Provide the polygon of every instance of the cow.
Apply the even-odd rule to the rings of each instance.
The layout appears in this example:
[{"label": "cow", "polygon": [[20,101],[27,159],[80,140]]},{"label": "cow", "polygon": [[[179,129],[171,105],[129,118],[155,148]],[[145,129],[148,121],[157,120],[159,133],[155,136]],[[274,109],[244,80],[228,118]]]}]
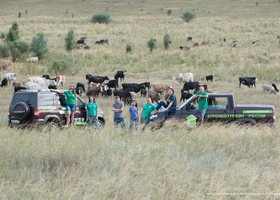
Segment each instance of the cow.
[{"label": "cow", "polygon": [[249,87],[253,86],[251,87],[255,86],[256,89],[256,81],[257,81],[256,77],[239,77],[239,86],[241,89],[241,84],[243,84]]},{"label": "cow", "polygon": [[83,91],[83,92],[87,92],[86,91],[85,87],[83,83],[78,82],[76,85],[76,89],[77,88],[81,87]]},{"label": "cow", "polygon": [[78,40],[77,40],[75,44],[81,44],[85,45],[86,44],[85,41],[87,38],[85,35],[84,37],[82,37]]},{"label": "cow", "polygon": [[150,87],[151,89],[150,82],[142,82],[144,83],[139,83],[145,86],[149,91]]},{"label": "cow", "polygon": [[136,99],[137,95],[138,94],[134,92],[130,92],[131,94],[132,99]]},{"label": "cow", "polygon": [[83,87],[76,87],[75,90],[76,94],[80,96],[82,96],[82,95],[84,91],[82,88]]},{"label": "cow", "polygon": [[123,83],[122,85],[123,89],[129,89],[129,90],[134,92],[137,93],[142,89],[145,89],[145,85],[141,84],[133,83]]},{"label": "cow", "polygon": [[109,80],[108,76],[91,76],[93,77],[89,77],[88,82],[89,84],[91,82],[98,83],[102,84],[105,80]]},{"label": "cow", "polygon": [[259,40],[253,40],[252,43],[253,44],[257,43]]},{"label": "cow", "polygon": [[156,91],[157,93],[168,92],[166,91],[172,87],[166,84],[153,83],[155,84],[151,84],[151,89],[152,91]]},{"label": "cow", "polygon": [[208,82],[209,81],[213,82],[213,75],[209,75],[207,76],[206,77],[206,81]]},{"label": "cow", "polygon": [[26,90],[26,87],[19,87],[15,86],[14,89],[14,93],[15,93],[20,90]]},{"label": "cow", "polygon": [[128,104],[131,104],[132,100],[132,98],[131,94],[129,90],[124,90],[116,89],[113,91],[113,95],[115,96],[119,96],[122,100]]},{"label": "cow", "polygon": [[94,83],[92,82],[88,84],[88,90],[92,89],[100,85],[100,83]]},{"label": "cow", "polygon": [[88,80],[94,76],[90,74],[86,74],[86,80]]},{"label": "cow", "polygon": [[15,82],[16,80],[16,73],[7,73],[4,75],[4,79],[5,77],[9,83],[9,86],[11,81]]},{"label": "cow", "polygon": [[199,45],[197,42],[193,44],[193,47],[198,47]]},{"label": "cow", "polygon": [[120,79],[120,81],[124,81],[125,75],[125,70],[121,70],[123,71],[117,71],[117,72],[114,77],[115,81],[116,80]]},{"label": "cow", "polygon": [[61,84],[63,86],[65,83],[65,76],[63,75],[58,75],[56,78],[56,83],[57,85]]},{"label": "cow", "polygon": [[188,91],[188,93],[190,89],[191,90],[198,88],[199,84],[199,82],[187,82],[185,83],[184,84],[183,89],[184,91]]},{"label": "cow", "polygon": [[[30,77],[29,76],[28,81],[31,82],[35,83],[39,85],[39,89],[48,89],[48,86],[51,85],[56,85],[57,83],[53,80],[51,80],[39,77]],[[33,86],[33,85],[29,83],[30,87],[35,88],[37,88],[37,86]],[[29,88],[28,86],[27,88]]]},{"label": "cow", "polygon": [[179,49],[184,50],[189,50],[191,48],[187,46],[179,46]]},{"label": "cow", "polygon": [[184,90],[181,90],[181,95],[180,102],[183,100],[184,101],[192,97],[193,95],[190,93],[185,93]]},{"label": "cow", "polygon": [[32,58],[27,58],[26,61],[29,62],[38,62],[39,58],[37,57],[30,57]]},{"label": "cow", "polygon": [[1,64],[8,64],[6,65],[11,66],[13,62],[11,61],[13,60],[3,60],[2,62],[1,60]]},{"label": "cow", "polygon": [[110,82],[109,80],[107,84],[108,88],[115,88],[115,90],[118,86],[119,88],[118,81],[119,80],[110,80]]},{"label": "cow", "polygon": [[146,97],[147,95],[147,90],[145,89],[141,89],[140,91],[141,97]]},{"label": "cow", "polygon": [[49,75],[47,74],[43,74],[42,77],[43,78],[47,79],[51,79]]},{"label": "cow", "polygon": [[191,73],[183,73],[185,74],[180,73],[178,74],[173,74],[172,79],[174,80],[176,79],[179,83],[180,84],[187,82],[192,82],[193,80],[193,74]]},{"label": "cow", "polygon": [[274,82],[272,85],[273,88],[274,86],[275,91],[278,92],[279,92],[279,91],[276,85],[275,84]]},{"label": "cow", "polygon": [[47,89],[49,88],[45,85],[42,85],[38,83],[33,82],[29,81],[31,82],[27,82],[26,85],[27,90],[36,90],[43,89]]},{"label": "cow", "polygon": [[192,37],[186,37],[188,38],[185,40],[190,41],[192,40]]},{"label": "cow", "polygon": [[77,44],[76,43],[75,48],[80,49],[84,49],[85,45],[86,44]]},{"label": "cow", "polygon": [[157,102],[160,98],[159,94],[155,91],[149,90],[148,93],[148,97],[151,98],[152,102],[152,104],[155,100]]},{"label": "cow", "polygon": [[107,93],[108,88],[107,84],[101,84],[100,87],[100,92],[102,96],[106,96],[106,91]]},{"label": "cow", "polygon": [[104,39],[106,40],[103,39],[102,40],[96,41],[95,44],[105,44],[103,43],[109,44],[108,39]]},{"label": "cow", "polygon": [[93,88],[88,89],[87,93],[86,91],[86,96],[90,97],[88,96],[94,96],[95,97],[99,96],[99,95],[101,91],[101,84],[97,84],[97,86]]},{"label": "cow", "polygon": [[5,70],[9,67],[8,63],[0,63],[0,70],[3,70],[1,69]]},{"label": "cow", "polygon": [[57,86],[55,85],[50,85],[49,84],[48,89],[57,89]]},{"label": "cow", "polygon": [[24,82],[13,82],[13,86],[16,87],[24,87],[22,86],[26,83]]},{"label": "cow", "polygon": [[8,85],[8,81],[7,78],[4,78],[1,82],[1,86],[0,84],[1,87],[6,86]]},{"label": "cow", "polygon": [[275,88],[273,86],[267,85],[263,85],[263,93],[265,93],[265,91],[269,91],[271,95],[271,93],[277,94],[276,93]]},{"label": "cow", "polygon": [[205,40],[201,42],[201,45],[205,45],[210,44],[210,41],[209,40]]},{"label": "cow", "polygon": [[112,96],[112,89],[108,88],[105,94],[106,97],[108,97]]}]

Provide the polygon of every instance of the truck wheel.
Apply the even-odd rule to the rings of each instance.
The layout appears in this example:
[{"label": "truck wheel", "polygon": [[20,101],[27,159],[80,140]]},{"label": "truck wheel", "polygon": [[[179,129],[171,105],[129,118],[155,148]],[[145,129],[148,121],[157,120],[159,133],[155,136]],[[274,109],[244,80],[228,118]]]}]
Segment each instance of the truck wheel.
[{"label": "truck wheel", "polygon": [[15,105],[13,111],[12,109],[12,114],[17,118],[15,119],[21,120],[25,120],[29,117],[30,113],[30,107],[24,102],[20,102]]},{"label": "truck wheel", "polygon": [[98,119],[98,123],[102,131],[103,127],[104,129],[105,124],[104,120],[99,118]]}]

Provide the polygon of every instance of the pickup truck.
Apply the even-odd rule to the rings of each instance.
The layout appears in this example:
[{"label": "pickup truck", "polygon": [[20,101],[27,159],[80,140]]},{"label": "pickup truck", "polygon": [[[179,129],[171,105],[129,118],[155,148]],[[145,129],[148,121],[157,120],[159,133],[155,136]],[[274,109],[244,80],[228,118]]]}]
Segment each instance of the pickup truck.
[{"label": "pickup truck", "polygon": [[[235,105],[234,97],[234,93],[208,93],[208,109],[205,115],[205,122],[216,122],[218,121],[228,123],[232,122],[241,123],[249,123],[253,125],[259,123],[263,123],[267,124],[274,125],[276,117],[275,108],[271,105],[247,105]],[[193,96],[190,98],[180,106],[177,109],[176,113],[171,117],[174,119],[179,119],[186,120],[187,117],[191,115],[195,116],[199,121],[201,117],[201,109],[195,109],[196,102],[196,98]],[[151,120],[154,125],[164,120],[164,112],[162,111],[152,115]]]}]

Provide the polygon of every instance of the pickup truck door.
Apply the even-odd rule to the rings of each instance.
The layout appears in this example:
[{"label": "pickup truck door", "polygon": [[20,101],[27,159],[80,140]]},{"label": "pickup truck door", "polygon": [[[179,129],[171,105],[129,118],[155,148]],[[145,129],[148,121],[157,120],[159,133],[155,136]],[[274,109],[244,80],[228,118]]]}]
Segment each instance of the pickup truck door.
[{"label": "pickup truck door", "polygon": [[85,125],[87,124],[86,119],[86,109],[84,104],[82,100],[78,97],[77,98],[77,105],[78,109],[76,111],[74,115],[74,124],[77,125]]}]

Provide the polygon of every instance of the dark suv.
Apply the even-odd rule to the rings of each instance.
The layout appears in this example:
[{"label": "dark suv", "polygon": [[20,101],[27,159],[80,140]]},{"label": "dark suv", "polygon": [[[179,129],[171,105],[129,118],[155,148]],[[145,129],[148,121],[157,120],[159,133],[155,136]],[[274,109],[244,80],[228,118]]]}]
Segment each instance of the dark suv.
[{"label": "dark suv", "polygon": [[[60,127],[66,123],[66,98],[64,94],[58,94],[54,92],[50,92],[49,90],[22,90],[14,93],[9,110],[9,118],[8,123],[10,127],[17,126],[22,127],[31,126],[35,127],[39,125],[48,125],[48,127]],[[86,104],[77,95],[77,106],[79,109],[75,112],[74,119],[74,125],[87,125],[86,118]],[[105,121],[103,112],[99,108],[98,117],[98,121],[101,128],[105,125]]]}]

